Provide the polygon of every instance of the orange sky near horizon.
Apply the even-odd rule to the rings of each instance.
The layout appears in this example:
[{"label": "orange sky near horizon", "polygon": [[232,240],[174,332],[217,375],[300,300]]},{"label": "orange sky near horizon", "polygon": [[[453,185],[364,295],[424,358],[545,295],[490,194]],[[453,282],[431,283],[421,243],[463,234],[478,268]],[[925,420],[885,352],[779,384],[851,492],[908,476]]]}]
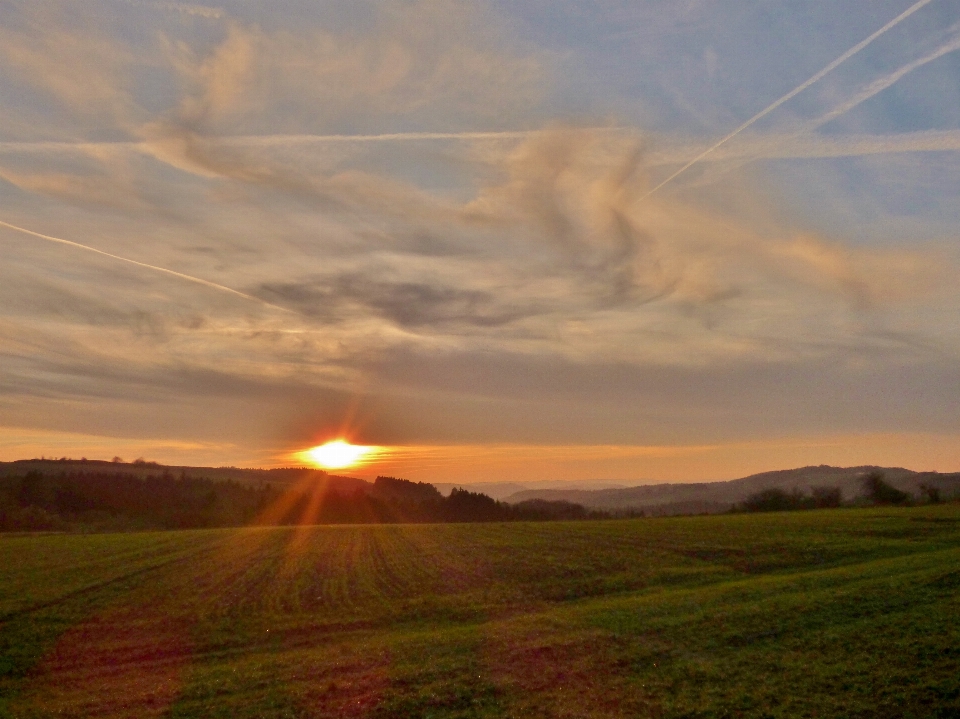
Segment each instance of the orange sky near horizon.
[{"label": "orange sky near horizon", "polygon": [[[960,436],[913,434],[853,435],[690,446],[559,445],[438,445],[378,447],[355,465],[331,472],[370,479],[379,475],[396,476],[416,481],[479,483],[501,481],[519,482],[604,480],[627,483],[708,481],[730,479],[764,471],[811,465],[857,466],[867,464],[904,467],[918,471],[960,472]],[[245,456],[241,448],[228,445],[150,441],[61,433],[33,432],[0,427],[0,461],[47,456],[98,459],[110,459],[117,454],[127,461],[140,457],[165,464],[203,466],[279,467],[305,463],[293,451],[282,451],[269,456]]]}]

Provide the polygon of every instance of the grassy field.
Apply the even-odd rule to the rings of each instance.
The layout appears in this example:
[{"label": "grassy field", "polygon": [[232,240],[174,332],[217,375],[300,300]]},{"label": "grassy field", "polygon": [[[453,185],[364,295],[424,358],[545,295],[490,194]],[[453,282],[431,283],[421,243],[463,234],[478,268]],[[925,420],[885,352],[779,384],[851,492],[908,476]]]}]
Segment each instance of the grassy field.
[{"label": "grassy field", "polygon": [[955,505],[570,523],[355,526],[191,531],[141,534],[10,536],[0,538],[0,716],[9,717],[691,717],[960,717],[960,506]]}]

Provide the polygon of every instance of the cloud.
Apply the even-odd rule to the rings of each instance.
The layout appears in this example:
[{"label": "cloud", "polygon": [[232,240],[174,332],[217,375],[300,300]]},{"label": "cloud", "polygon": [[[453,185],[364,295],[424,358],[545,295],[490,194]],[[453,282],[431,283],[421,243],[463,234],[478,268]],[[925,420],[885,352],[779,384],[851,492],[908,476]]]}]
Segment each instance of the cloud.
[{"label": "cloud", "polygon": [[192,36],[183,33],[183,27],[167,23],[131,28],[129,33],[109,35],[102,26],[94,26],[95,15],[70,5],[22,10],[0,33],[0,55],[4,60],[4,75],[19,82],[21,93],[59,103],[61,115],[57,120],[37,106],[39,125],[34,131],[45,139],[83,129],[94,134],[114,133],[116,139],[133,136],[151,140],[176,133],[156,131],[159,126],[199,134],[350,132],[363,125],[379,130],[385,122],[404,130],[412,124],[453,131],[491,121],[508,124],[513,119],[528,117],[543,93],[544,69],[542,57],[520,53],[499,34],[496,19],[477,8],[448,0],[380,3],[366,32],[328,26],[300,26],[290,30],[269,29],[225,15],[218,9],[175,3],[123,3],[225,20]]},{"label": "cloud", "polygon": [[188,16],[202,17],[208,19],[221,19],[226,16],[226,12],[221,8],[190,4],[170,2],[148,2],[137,0],[116,0],[119,2],[135,7],[177,13]]},{"label": "cloud", "polygon": [[[808,135],[785,133],[773,133],[743,137],[735,143],[720,149],[703,159],[702,163],[740,161],[729,165],[728,169],[742,167],[745,161],[768,159],[833,158],[891,154],[935,152],[951,152],[960,150],[960,130],[927,130],[923,131],[888,134]],[[691,145],[684,145],[651,152],[649,162],[651,166],[680,163],[684,155],[689,156]]]},{"label": "cloud", "polygon": [[300,132],[320,129],[329,130],[368,125],[383,118],[426,120],[435,128],[437,119],[457,125],[505,118],[527,110],[539,95],[543,72],[539,59],[514,55],[492,32],[481,29],[493,22],[481,17],[479,9],[444,0],[387,4],[380,6],[374,29],[364,35],[329,30],[269,31],[230,20],[225,39],[211,52],[201,56],[183,44],[169,40],[166,51],[183,79],[186,96],[168,123],[208,134],[257,130]]},{"label": "cloud", "polygon": [[[687,163],[659,186],[665,184],[698,162],[728,160],[719,172],[708,173],[702,181],[716,181],[717,177],[748,162],[763,159],[798,157],[835,157],[871,154],[957,150],[959,133],[955,131],[906,133],[887,137],[823,137],[812,134],[818,129],[832,122],[895,84],[914,71],[960,49],[960,25],[954,25],[946,31],[948,39],[929,52],[866,84],[852,95],[819,117],[799,124],[798,129],[791,133],[773,133],[725,148],[725,144],[753,122],[748,123]],[[729,162],[731,158],[738,158],[740,162]]]},{"label": "cloud", "polygon": [[707,156],[784,104],[816,83],[869,45],[875,40],[930,3],[933,0],[919,0],[879,29],[849,49],[802,83],[764,108],[713,144],[649,190],[644,197],[649,197]]},{"label": "cloud", "polygon": [[[502,178],[459,208],[401,183],[388,183],[389,191],[374,191],[382,180],[361,174],[318,177],[295,187],[296,192],[335,197],[353,242],[325,255],[324,272],[264,281],[250,291],[330,326],[380,325],[385,342],[451,342],[489,349],[553,352],[584,358],[618,357],[630,362],[684,362],[747,356],[781,357],[828,352],[875,328],[888,311],[904,303],[921,302],[944,286],[949,258],[934,249],[909,251],[855,249],[799,229],[768,223],[769,218],[735,219],[701,204],[669,200],[641,200],[648,178],[642,139],[599,132],[556,128],[526,138],[501,163]],[[237,169],[232,178],[265,184],[282,176],[279,170],[247,176]],[[369,235],[348,223],[355,210],[364,214],[364,225],[384,228]],[[630,343],[627,337],[645,337],[642,343]]]},{"label": "cloud", "polygon": [[[959,340],[955,253],[947,243],[907,243],[892,233],[856,243],[823,225],[795,220],[761,165],[729,171],[729,163],[755,158],[806,158],[960,149],[957,131],[836,136],[743,133],[702,159],[726,171],[724,184],[650,196],[670,163],[685,162],[696,141],[585,119],[583,126],[547,121],[541,102],[551,91],[550,53],[517,45],[479,10],[448,2],[385,3],[358,25],[252,22],[237,10],[217,24],[162,17],[141,34],[92,35],[77,59],[78,86],[66,88],[52,70],[86,40],[77,28],[31,20],[3,29],[8,67],[35,102],[58,102],[45,127],[0,141],[0,189],[6,210],[0,273],[2,361],[0,416],[85,432],[149,434],[254,443],[266,436],[309,439],[318,427],[333,426],[354,407],[369,441],[480,441],[682,443],[684,432],[740,438],[764,433],[773,421],[790,431],[834,421],[833,428],[897,429],[896,422],[949,424]],[[145,42],[135,58],[131,36]]]},{"label": "cloud", "polygon": [[50,242],[93,253],[121,262],[127,263],[137,267],[168,275],[177,279],[199,284],[212,289],[231,294],[244,299],[263,304],[273,309],[284,311],[282,308],[271,305],[258,298],[233,289],[207,280],[117,255],[112,254],[83,244],[35,232],[0,220],[0,226]]},{"label": "cloud", "polygon": [[22,85],[58,102],[60,111],[67,110],[78,121],[92,127],[111,128],[135,123],[139,111],[129,92],[132,76],[129,69],[134,63],[134,53],[103,33],[90,17],[49,6],[30,6],[17,16],[18,22],[5,23],[0,30],[0,55],[3,59],[4,74],[19,80]]},{"label": "cloud", "polygon": [[[280,219],[265,205],[259,221],[244,232],[263,233],[255,252],[266,259],[275,233],[294,233],[281,258],[267,260],[251,278],[248,270],[230,270],[219,280],[196,280],[283,307],[299,316],[264,331],[263,337],[277,337],[276,328],[308,333],[316,321],[355,357],[397,343],[556,353],[588,361],[611,356],[630,362],[703,362],[747,356],[780,357],[824,352],[875,327],[890,309],[934,295],[944,284],[949,258],[935,250],[889,251],[850,248],[837,241],[778,223],[761,211],[735,217],[712,208],[709,202],[644,197],[652,173],[643,136],[558,127],[525,136],[505,155],[499,151],[487,159],[497,167],[489,184],[460,204],[402,181],[355,170],[309,171],[262,147],[242,151],[187,132],[174,156],[204,182],[268,188],[274,195],[228,195],[208,207],[209,221],[236,210],[234,205],[296,201],[305,219],[320,213],[342,238],[335,243],[311,241],[291,218]],[[197,277],[198,273],[170,271],[172,278]],[[756,189],[747,182],[741,192],[753,197]]]},{"label": "cloud", "polygon": [[334,278],[332,282],[319,281],[262,286],[259,291],[262,296],[274,297],[295,307],[304,315],[328,323],[350,322],[358,315],[375,315],[402,328],[419,329],[428,328],[436,330],[446,327],[455,330],[462,324],[484,327],[497,327],[537,312],[534,308],[521,309],[502,306],[492,293],[421,282],[400,281],[391,283],[361,275],[353,276],[344,275]]},{"label": "cloud", "polygon": [[[918,292],[924,283],[933,279],[938,259],[908,252],[887,256],[881,251],[853,251],[825,238],[814,238],[787,227],[759,227],[709,209],[709,205],[674,200],[653,202],[646,191],[649,176],[638,139],[600,137],[592,133],[555,131],[522,143],[508,162],[508,181],[484,191],[466,210],[481,220],[492,224],[513,222],[514,229],[557,250],[556,257],[588,283],[610,292],[606,300],[635,306],[648,301],[710,303],[724,297],[743,296],[736,289],[745,282],[757,289],[770,281],[808,283],[831,286],[857,304],[882,302],[879,291],[862,289],[877,284],[906,293],[904,282]],[[903,280],[908,274],[918,278],[914,281]],[[610,155],[611,142],[619,154]]]},{"label": "cloud", "polygon": [[10,183],[25,191],[42,194],[68,202],[80,204],[96,204],[115,207],[119,209],[144,209],[144,205],[119,178],[95,174],[84,175],[64,172],[22,172],[0,166],[0,179]]},{"label": "cloud", "polygon": [[898,82],[911,73],[937,60],[946,55],[960,50],[960,24],[956,24],[946,30],[948,39],[926,54],[903,65],[895,70],[868,83],[856,93],[826,113],[802,126],[802,132],[811,132],[839,117]]}]

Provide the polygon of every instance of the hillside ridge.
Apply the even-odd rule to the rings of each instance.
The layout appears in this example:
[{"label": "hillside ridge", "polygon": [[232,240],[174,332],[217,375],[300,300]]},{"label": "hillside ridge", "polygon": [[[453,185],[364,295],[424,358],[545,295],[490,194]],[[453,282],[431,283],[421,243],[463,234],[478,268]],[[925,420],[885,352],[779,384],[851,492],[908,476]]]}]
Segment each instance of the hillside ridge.
[{"label": "hillside ridge", "polygon": [[813,487],[838,487],[844,499],[848,501],[862,495],[861,479],[871,471],[881,471],[888,482],[900,490],[919,497],[922,484],[934,486],[948,496],[960,493],[960,473],[919,472],[899,467],[883,467],[872,465],[849,467],[834,467],[827,464],[764,472],[736,479],[710,482],[650,484],[620,489],[572,490],[553,489],[525,490],[506,496],[503,501],[512,503],[536,499],[573,502],[592,509],[617,510],[633,509],[655,514],[709,513],[726,511],[751,495],[766,489],[798,490],[807,492]]}]

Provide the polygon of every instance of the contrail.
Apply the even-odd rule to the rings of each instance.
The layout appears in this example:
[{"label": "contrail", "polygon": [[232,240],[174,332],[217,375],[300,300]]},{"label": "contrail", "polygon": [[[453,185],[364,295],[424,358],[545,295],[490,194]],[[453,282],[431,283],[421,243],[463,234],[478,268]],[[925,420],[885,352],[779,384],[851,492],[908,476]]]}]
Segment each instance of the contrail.
[{"label": "contrail", "polygon": [[956,133],[952,131],[908,133],[887,136],[859,137],[855,136],[808,139],[803,138],[819,128],[846,113],[896,83],[911,72],[944,56],[960,49],[960,36],[956,32],[960,25],[951,28],[955,33],[953,37],[930,52],[871,82],[850,98],[823,115],[802,125],[798,131],[776,136],[768,136],[754,145],[756,149],[726,150],[714,153],[710,159],[722,160],[738,157],[740,161],[727,167],[728,172],[758,159],[796,157],[826,157],[918,151],[958,150]]},{"label": "contrail", "polygon": [[[541,130],[521,130],[513,131],[421,132],[370,134],[337,134],[333,135],[295,134],[213,136],[202,138],[212,142],[228,145],[255,146],[274,146],[290,144],[329,143],[364,143],[451,140],[508,140],[523,139],[541,132]],[[40,151],[63,151],[93,149],[129,149],[142,151],[146,143],[129,141],[107,142],[66,142],[54,141],[22,142],[0,142],[0,151],[19,152]],[[583,128],[592,131],[623,132],[631,128],[598,128]]]},{"label": "contrail", "polygon": [[82,142],[60,141],[0,141],[0,152],[58,152],[112,150],[117,149],[137,149],[140,143],[128,142]]},{"label": "contrail", "polygon": [[[542,133],[542,128],[532,130],[443,132],[415,132],[372,134],[336,134],[332,135],[302,134],[210,136],[202,138],[211,142],[228,146],[260,146],[265,147],[317,143],[348,144],[353,143],[404,142],[456,140],[462,141],[481,140],[520,140]],[[151,154],[145,147],[147,143],[127,141],[107,142],[70,142],[50,141],[30,142],[0,142],[0,152],[16,152],[75,151],[109,149],[133,150]],[[613,134],[634,132],[635,128],[603,126],[597,127],[573,128],[577,130],[609,133]]]},{"label": "contrail", "polygon": [[[960,50],[960,34],[956,33],[960,25],[956,25],[950,30],[954,31],[954,36],[927,54],[908,63],[888,74],[869,83],[853,96],[823,115],[801,126],[799,131],[787,135],[782,141],[797,140],[839,117],[896,83],[901,79],[915,70],[948,54]],[[908,133],[900,136],[909,144],[914,144],[919,133]],[[956,149],[946,133],[940,133],[947,140],[948,146],[943,149]]]},{"label": "contrail", "polygon": [[[960,151],[960,131],[956,130],[941,131],[925,131],[880,135],[854,135],[827,136],[796,134],[767,135],[737,143],[714,153],[703,161],[732,162],[737,161],[738,165],[760,159],[825,158],[920,152]],[[650,154],[645,163],[650,166],[675,165],[690,154],[679,148]]]},{"label": "contrail", "polygon": [[640,200],[646,199],[712,152],[768,114],[812,85],[834,70],[838,66],[856,54],[889,30],[934,0],[920,0],[881,28],[847,51],[807,80],[762,110],[694,158],[641,197]]},{"label": "contrail", "polygon": [[226,141],[240,141],[245,143],[271,145],[275,144],[313,142],[381,142],[406,141],[455,140],[506,139],[522,139],[540,131],[537,130],[522,130],[524,131],[474,132],[445,133],[441,132],[413,132],[358,135],[352,134],[330,135],[270,135],[260,136],[252,135],[221,138]]},{"label": "contrail", "polygon": [[808,131],[816,129],[847,112],[863,102],[896,83],[902,78],[913,71],[950,53],[960,50],[960,36],[955,36],[926,55],[910,62],[885,76],[870,83],[865,88],[848,100],[806,126],[803,130]]},{"label": "contrail", "polygon": [[195,5],[173,2],[152,2],[141,0],[118,0],[132,6],[165,11],[170,11],[188,15],[198,16],[210,19],[222,19],[225,15],[225,11],[220,8],[211,7],[200,5]]},{"label": "contrail", "polygon": [[0,220],[1,226],[49,241],[88,251],[120,261],[173,276],[191,282],[222,291],[250,300],[254,301],[280,311],[291,313],[289,309],[272,304],[259,298],[216,283],[161,267],[152,265],[110,253],[72,241],[43,234],[21,227]]},{"label": "contrail", "polygon": [[[291,143],[307,143],[400,142],[451,140],[502,140],[523,139],[543,133],[543,129],[528,130],[443,132],[414,132],[371,134],[362,135],[356,134],[314,135],[305,134],[297,135],[247,135],[218,138],[226,143],[235,142],[267,146]],[[633,128],[603,126],[601,127],[575,127],[571,129],[585,131],[614,133],[630,132]]]},{"label": "contrail", "polygon": [[[810,131],[841,114],[837,108],[804,126],[804,132],[771,134],[732,144],[701,159],[709,161],[721,161],[794,158],[836,157],[893,153],[951,151],[960,149],[960,130],[937,131],[932,130],[882,135],[865,135],[859,134],[803,137]],[[140,144],[133,142],[99,143],[40,142],[0,142],[0,152],[47,151],[63,151],[108,148],[140,150]],[[685,160],[698,146],[682,145],[651,153],[644,162],[650,166],[675,165]],[[253,141],[248,144],[279,145],[293,138],[292,142],[322,141],[329,136],[293,135],[289,136],[260,136],[260,142]],[[246,136],[216,138],[225,144],[245,143],[254,138]],[[867,99],[866,90],[840,107],[850,110],[853,102],[859,103]],[[881,83],[885,83],[889,76],[871,83],[870,88],[875,88]],[[617,128],[627,133],[631,128]],[[335,136],[348,140],[351,136]]]}]

